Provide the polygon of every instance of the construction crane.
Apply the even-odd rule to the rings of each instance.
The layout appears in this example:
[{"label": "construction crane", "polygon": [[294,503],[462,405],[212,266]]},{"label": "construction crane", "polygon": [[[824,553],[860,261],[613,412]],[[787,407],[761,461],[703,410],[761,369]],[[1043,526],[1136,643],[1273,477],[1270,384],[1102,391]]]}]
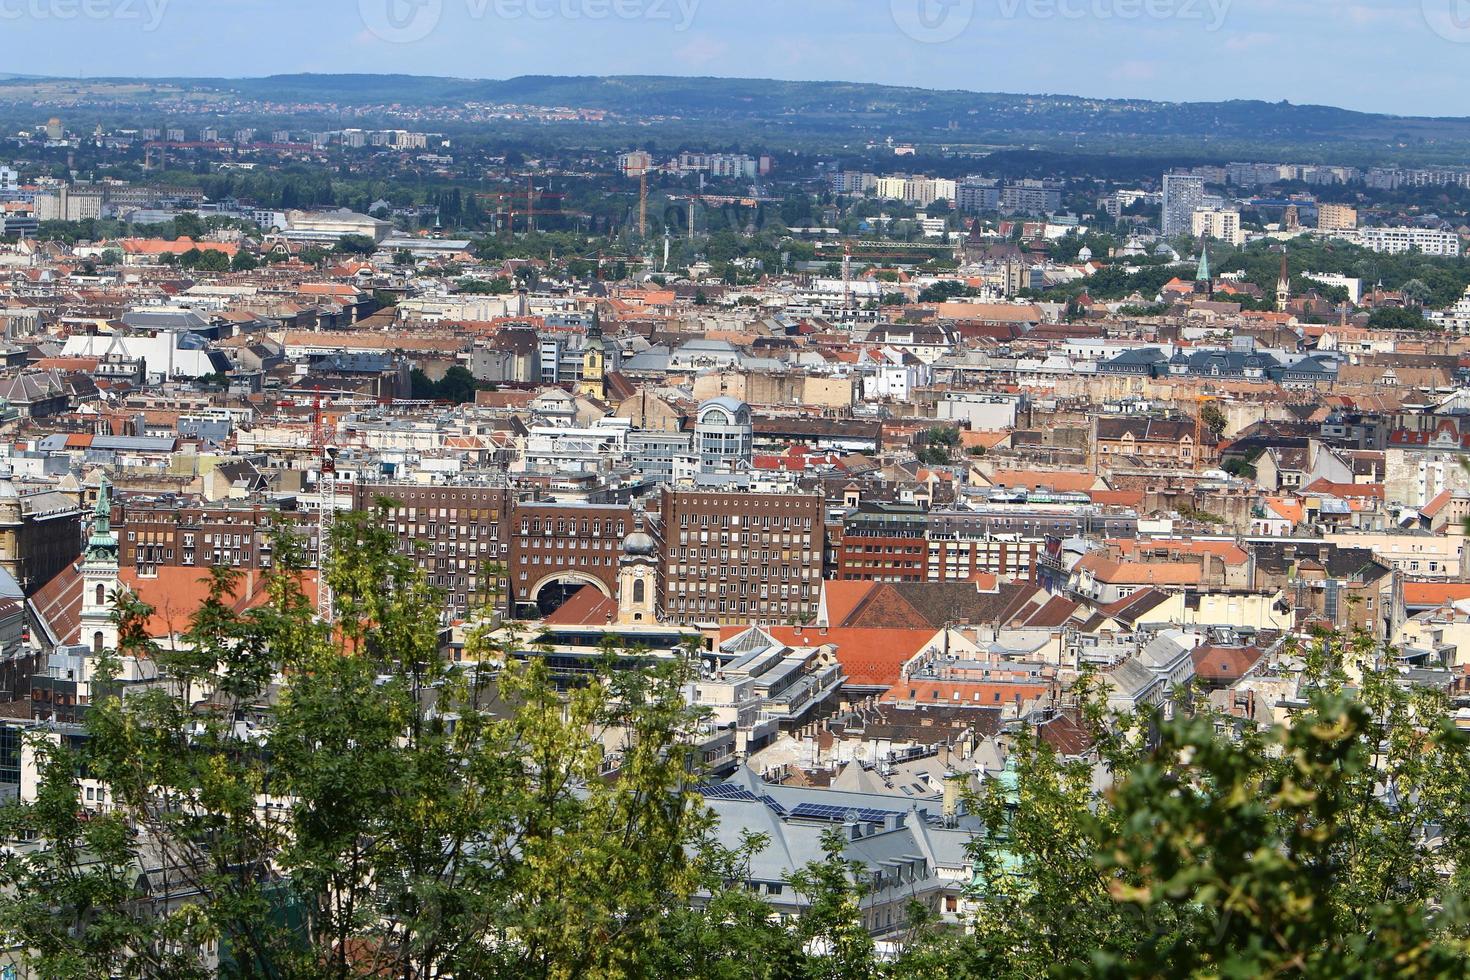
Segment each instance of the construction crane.
[{"label": "construction crane", "polygon": [[1220,400],[1217,396],[1204,394],[1196,395],[1195,437],[1194,446],[1195,455],[1194,468],[1195,473],[1202,472],[1204,463],[1204,435],[1207,428],[1204,421],[1203,412],[1206,405],[1215,403]]},{"label": "construction crane", "polygon": [[639,174],[639,232],[640,238],[646,238],[647,231],[648,197],[649,193],[648,178],[648,171],[645,167]]},{"label": "construction crane", "polygon": [[854,304],[854,300],[852,284],[852,250],[849,244],[845,249],[842,264],[843,298],[843,310],[851,310]]},{"label": "construction crane", "polygon": [[503,220],[503,229],[507,235],[514,233],[517,216],[525,217],[527,232],[536,232],[536,220],[538,216],[551,216],[576,218],[587,217],[582,213],[537,207],[541,203],[550,200],[562,200],[566,195],[548,190],[539,191],[534,187],[534,174],[526,174],[526,190],[485,195],[495,200],[494,213]]},{"label": "construction crane", "polygon": [[318,612],[321,619],[328,624],[335,622],[334,600],[328,578],[328,569],[330,557],[330,538],[337,511],[337,481],[336,464],[337,448],[329,443],[322,400],[315,401],[313,428],[313,447],[319,455],[318,493],[320,501],[318,516],[317,555],[318,579]]}]

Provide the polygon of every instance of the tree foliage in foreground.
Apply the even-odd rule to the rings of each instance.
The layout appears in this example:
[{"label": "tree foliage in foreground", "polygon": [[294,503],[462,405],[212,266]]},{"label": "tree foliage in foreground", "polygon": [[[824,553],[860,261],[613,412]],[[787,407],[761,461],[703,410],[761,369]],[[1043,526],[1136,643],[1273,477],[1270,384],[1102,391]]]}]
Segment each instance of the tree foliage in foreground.
[{"label": "tree foliage in foreground", "polygon": [[[120,651],[158,665],[160,684],[125,694],[104,680],[80,739],[38,742],[41,780],[35,802],[0,810],[0,835],[19,843],[0,857],[0,942],[27,950],[42,977],[205,977],[216,973],[207,950],[220,949],[219,975],[242,978],[627,977],[709,978],[1147,976],[1439,976],[1465,973],[1467,950],[1459,904],[1470,837],[1470,750],[1438,693],[1407,693],[1374,664],[1371,640],[1328,637],[1304,653],[1318,690],[1290,728],[1240,731],[1205,711],[1173,721],[1109,722],[1089,678],[1082,699],[1113,785],[1099,798],[1094,763],[1059,759],[1044,744],[1020,735],[1014,791],[998,780],[975,801],[989,831],[974,842],[976,916],[969,932],[943,931],[916,909],[905,941],[882,954],[862,925],[864,890],[837,834],[824,840],[825,857],[791,876],[804,912],[783,925],[747,887],[752,859],[773,842],[750,833],[737,848],[720,847],[697,793],[696,717],[683,703],[684,664],[618,672],[609,659],[588,683],[564,690],[539,658],[519,662],[510,646],[479,637],[468,652],[496,669],[475,670],[439,657],[437,596],[377,514],[345,516],[335,528],[331,579],[340,618],[333,632],[313,622],[291,539],[282,536],[266,605],[239,613],[234,572],[214,570],[209,599],[173,645],[148,640],[148,609],[119,596]],[[77,774],[105,783],[113,808],[87,811]]]}]

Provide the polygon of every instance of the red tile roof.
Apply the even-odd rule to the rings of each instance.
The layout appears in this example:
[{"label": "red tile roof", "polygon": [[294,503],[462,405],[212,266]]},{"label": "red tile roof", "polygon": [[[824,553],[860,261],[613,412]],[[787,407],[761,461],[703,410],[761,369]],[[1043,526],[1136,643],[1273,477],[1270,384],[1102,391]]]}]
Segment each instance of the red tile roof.
[{"label": "red tile roof", "polygon": [[64,569],[29,599],[38,620],[56,644],[75,644],[79,642],[80,618],[83,594],[83,579],[77,567],[73,565]]},{"label": "red tile roof", "polygon": [[[933,629],[913,629],[768,627],[764,630],[778,641],[791,647],[816,647],[829,644],[836,645],[836,654],[850,685],[888,688],[898,682],[902,666],[916,655],[937,632]],[[733,637],[748,628],[736,626],[722,629],[722,639]]]},{"label": "red tile roof", "polygon": [[618,611],[617,603],[594,586],[586,585],[573,594],[561,607],[543,620],[547,626],[603,626],[615,619]]},{"label": "red tile roof", "polygon": [[[121,569],[119,581],[155,611],[145,626],[149,636],[159,639],[187,632],[192,617],[209,597],[209,580],[208,569],[182,567],[159,567],[155,576],[142,577],[132,568]],[[266,576],[257,571],[244,571],[240,577],[231,596],[233,610],[239,614],[264,605],[270,600]],[[306,571],[299,574],[300,588],[314,605],[317,594],[317,572]]]},{"label": "red tile roof", "polygon": [[1470,599],[1470,582],[1447,583],[1405,582],[1403,588],[1405,605],[1415,608],[1433,608],[1449,603]]},{"label": "red tile roof", "polygon": [[1197,648],[1192,652],[1196,676],[1206,681],[1231,682],[1238,680],[1257,664],[1265,654],[1257,647],[1218,647],[1205,645]]}]

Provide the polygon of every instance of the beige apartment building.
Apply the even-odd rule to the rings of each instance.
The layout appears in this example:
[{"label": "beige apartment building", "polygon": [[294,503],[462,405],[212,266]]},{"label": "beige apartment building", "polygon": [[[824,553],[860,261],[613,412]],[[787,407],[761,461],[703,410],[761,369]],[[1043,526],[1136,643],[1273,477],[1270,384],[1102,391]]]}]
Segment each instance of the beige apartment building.
[{"label": "beige apartment building", "polygon": [[1351,206],[1336,204],[1320,204],[1318,208],[1318,229],[1326,231],[1356,230],[1358,219],[1357,210]]}]

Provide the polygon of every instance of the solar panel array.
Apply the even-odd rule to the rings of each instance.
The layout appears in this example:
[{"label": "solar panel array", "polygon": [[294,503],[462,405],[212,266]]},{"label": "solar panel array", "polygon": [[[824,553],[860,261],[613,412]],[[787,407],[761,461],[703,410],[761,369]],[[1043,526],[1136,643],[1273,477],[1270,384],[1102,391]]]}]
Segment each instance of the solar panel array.
[{"label": "solar panel array", "polygon": [[722,785],[700,787],[699,791],[708,799],[751,801],[760,801],[758,797],[746,788],[730,784],[720,784]]},{"label": "solar panel array", "polygon": [[813,803],[800,803],[789,811],[770,795],[757,795],[747,788],[731,784],[700,786],[699,791],[706,799],[763,803],[777,815],[785,817],[833,822],[844,822],[851,819],[872,823],[882,823],[889,817],[901,813],[897,811]]},{"label": "solar panel array", "polygon": [[866,822],[882,822],[897,811],[847,807],[824,804],[801,803],[790,811],[790,817],[832,821],[845,821],[851,818]]}]

